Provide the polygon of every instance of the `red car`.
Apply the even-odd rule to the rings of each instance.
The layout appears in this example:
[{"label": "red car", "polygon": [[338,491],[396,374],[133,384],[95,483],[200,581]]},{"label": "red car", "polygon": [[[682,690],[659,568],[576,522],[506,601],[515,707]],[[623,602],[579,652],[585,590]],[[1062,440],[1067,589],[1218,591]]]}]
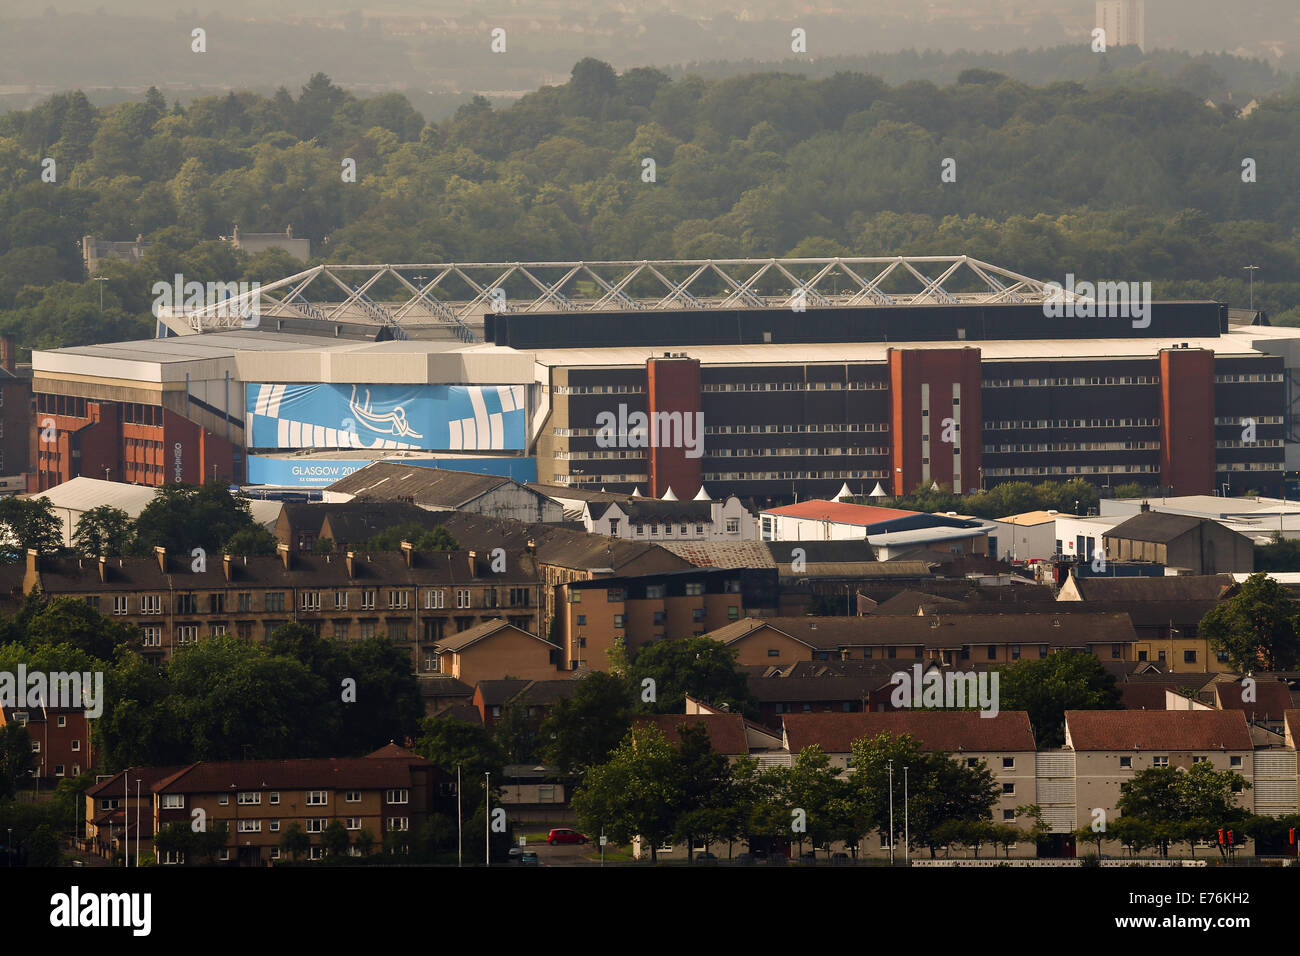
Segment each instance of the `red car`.
[{"label": "red car", "polygon": [[566,828],[557,828],[550,831],[547,838],[547,843],[551,845],[560,844],[587,844],[589,841],[587,836],[575,830]]}]

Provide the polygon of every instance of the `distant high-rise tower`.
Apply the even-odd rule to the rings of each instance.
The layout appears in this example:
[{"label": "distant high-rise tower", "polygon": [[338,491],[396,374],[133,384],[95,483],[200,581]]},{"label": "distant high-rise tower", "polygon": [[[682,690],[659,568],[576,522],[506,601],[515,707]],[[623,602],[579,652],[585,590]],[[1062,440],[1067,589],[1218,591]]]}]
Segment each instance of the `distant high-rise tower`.
[{"label": "distant high-rise tower", "polygon": [[1106,43],[1108,47],[1134,45],[1145,52],[1145,35],[1144,0],[1099,0],[1096,4],[1096,26],[1105,30]]}]

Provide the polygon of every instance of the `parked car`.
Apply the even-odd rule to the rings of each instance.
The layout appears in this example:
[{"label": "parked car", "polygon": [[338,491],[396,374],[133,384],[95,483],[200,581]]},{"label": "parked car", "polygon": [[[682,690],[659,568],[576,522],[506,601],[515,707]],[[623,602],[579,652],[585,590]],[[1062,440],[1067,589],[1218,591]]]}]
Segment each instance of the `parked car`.
[{"label": "parked car", "polygon": [[831,863],[834,865],[848,865],[850,862],[850,857],[848,853],[842,852],[835,852],[831,858]]},{"label": "parked car", "polygon": [[540,865],[537,851],[525,850],[519,854],[519,861],[520,865],[529,866],[536,866]]},{"label": "parked car", "polygon": [[575,830],[567,828],[555,828],[550,831],[547,837],[547,843],[551,845],[564,844],[577,844],[581,845],[589,842],[589,838],[585,835]]},{"label": "parked car", "polygon": [[515,845],[510,847],[508,854],[508,860],[517,860],[524,851],[522,847]]},{"label": "parked car", "polygon": [[694,862],[700,864],[718,864],[718,858],[715,854],[707,851],[694,854]]},{"label": "parked car", "polygon": [[738,865],[753,865],[757,859],[754,854],[746,852],[740,854],[735,857],[735,863]]}]

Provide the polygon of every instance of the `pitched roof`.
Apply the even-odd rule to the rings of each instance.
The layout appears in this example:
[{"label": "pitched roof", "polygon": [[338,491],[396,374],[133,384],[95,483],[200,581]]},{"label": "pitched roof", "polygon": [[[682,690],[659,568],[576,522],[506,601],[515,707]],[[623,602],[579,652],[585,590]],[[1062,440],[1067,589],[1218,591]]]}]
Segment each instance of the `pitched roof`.
[{"label": "pitched roof", "polygon": [[[1058,516],[1058,512],[1045,510],[1036,510],[994,519],[1003,524],[1009,524],[1019,526],[1034,526],[1055,521]],[[1073,517],[1069,514],[1064,517]]]},{"label": "pitched roof", "polygon": [[1143,710],[1079,711],[1069,710],[1065,712],[1067,744],[1077,751],[1126,751],[1133,750],[1162,751],[1253,750],[1253,744],[1242,711],[1169,711]]},{"label": "pitched roof", "polygon": [[680,744],[680,727],[703,724],[708,734],[711,747],[715,752],[731,756],[749,754],[749,749],[744,718],[739,714],[700,714],[686,715],[656,714],[636,717],[633,725],[654,724],[672,744]]},{"label": "pitched roof", "polygon": [[571,678],[548,680],[531,680],[521,689],[515,693],[511,699],[526,699],[529,705],[551,706],[559,700],[568,698],[577,692],[580,681]]},{"label": "pitched roof", "polygon": [[550,647],[553,645],[541,638],[513,625],[502,619],[492,619],[478,624],[465,630],[438,639],[435,643],[436,648],[441,651],[458,653],[479,642],[507,630],[526,636]]},{"label": "pitched roof", "polygon": [[739,569],[776,568],[776,563],[764,542],[752,541],[663,541],[659,546],[698,567],[713,567],[727,569]]},{"label": "pitched roof", "polygon": [[140,780],[140,794],[152,793],[155,784],[172,776],[185,768],[185,765],[168,765],[155,767],[131,767],[117,773],[87,788],[86,794],[93,797],[103,793],[107,796],[114,796],[123,792],[123,779],[124,773],[129,781],[129,796],[135,796],[135,781]]},{"label": "pitched roof", "polygon": [[978,602],[967,602],[914,590],[905,590],[878,604],[874,613],[892,615],[916,615],[919,609],[924,609],[928,612],[951,611],[961,611]]},{"label": "pitched roof", "polygon": [[460,507],[503,485],[516,484],[511,479],[499,476],[380,461],[366,465],[329,486],[328,491],[350,494],[369,500],[403,501],[451,509]]},{"label": "pitched roof", "polygon": [[1125,682],[1119,685],[1121,696],[1121,705],[1124,709],[1137,710],[1165,710],[1166,690],[1177,691],[1178,683],[1171,681],[1163,680],[1133,683]]},{"label": "pitched roof", "polygon": [[882,666],[875,676],[862,675],[846,676],[830,674],[824,676],[788,677],[749,677],[747,681],[748,692],[758,703],[793,702],[819,702],[860,701],[874,691],[889,684],[890,675],[897,669],[888,662],[881,662]]},{"label": "pitched roof", "polygon": [[490,572],[487,561],[480,555],[472,570],[468,551],[413,552],[411,567],[401,551],[356,553],[353,564],[353,577],[349,577],[345,555],[292,552],[288,571],[279,555],[231,556],[231,582],[226,582],[223,558],[210,556],[203,571],[193,571],[189,554],[168,557],[166,574],[160,570],[155,556],[110,558],[105,561],[106,580],[100,582],[98,560],[88,558],[41,556],[39,566],[42,589],[51,596],[84,591],[202,589],[224,590],[233,582],[266,587],[347,587],[366,582],[392,587],[473,584],[490,577],[495,584],[537,582],[535,557],[521,549],[507,549],[506,572]]},{"label": "pitched roof", "polygon": [[412,765],[428,765],[422,757],[380,757],[200,762],[193,764],[160,781],[154,788],[155,793],[206,793],[227,791],[231,789],[249,790],[270,789],[346,788],[369,789],[409,786]]},{"label": "pitched roof", "polygon": [[854,740],[886,734],[895,735],[910,734],[925,751],[1033,752],[1036,748],[1027,712],[1005,711],[989,718],[973,711],[903,711],[880,712],[786,714],[783,718],[787,745],[793,754],[810,745],[817,744],[827,753],[848,753]]},{"label": "pitched roof", "polygon": [[1209,519],[1155,511],[1138,512],[1138,514],[1102,533],[1104,538],[1124,539],[1166,544],[1205,524],[1217,525],[1222,531],[1229,532],[1227,528]]},{"label": "pitched roof", "polygon": [[1138,639],[1128,615],[1115,613],[1072,614],[955,614],[942,613],[927,616],[797,617],[744,618],[704,635],[730,644],[763,627],[770,627],[813,648],[830,649],[845,647],[890,645],[940,647],[968,645],[1045,644],[1055,647],[1086,647],[1098,644],[1131,642]]},{"label": "pitched roof", "polygon": [[810,499],[803,502],[764,510],[764,514],[828,521],[859,526],[869,526],[919,514],[919,512],[832,501],[821,499]]},{"label": "pitched roof", "polygon": [[519,693],[530,681],[519,679],[495,679],[493,680],[480,680],[476,686],[476,696],[480,696],[485,706],[497,706],[505,704]]},{"label": "pitched roof", "polygon": [[867,540],[856,540],[818,540],[806,541],[798,540],[761,542],[778,565],[787,565],[792,563],[796,549],[801,552],[802,558],[808,565],[823,564],[876,563],[875,550]]},{"label": "pitched roof", "polygon": [[578,570],[620,569],[635,564],[639,574],[691,568],[689,562],[654,543],[633,541],[552,525],[526,523],[509,519],[500,519],[462,512],[448,512],[439,516],[439,521],[462,547],[488,551],[499,546],[508,549],[533,547],[537,560],[541,563]]},{"label": "pitched roof", "polygon": [[1284,719],[1285,712],[1293,706],[1290,689],[1284,681],[1257,678],[1254,687],[1254,701],[1244,701],[1245,692],[1240,681],[1214,683],[1212,687],[1218,707],[1223,710],[1241,710],[1248,721],[1280,721]]},{"label": "pitched roof", "polygon": [[689,523],[710,521],[712,514],[711,503],[706,501],[666,501],[648,498],[631,498],[615,502],[588,502],[588,507],[593,519],[599,520],[615,505],[633,523],[657,523],[681,521]]},{"label": "pitched roof", "polygon": [[1084,601],[1138,602],[1161,601],[1218,601],[1226,590],[1234,586],[1235,582],[1230,573],[1206,575],[1170,575],[1150,577],[1093,577],[1075,578],[1075,584]]}]

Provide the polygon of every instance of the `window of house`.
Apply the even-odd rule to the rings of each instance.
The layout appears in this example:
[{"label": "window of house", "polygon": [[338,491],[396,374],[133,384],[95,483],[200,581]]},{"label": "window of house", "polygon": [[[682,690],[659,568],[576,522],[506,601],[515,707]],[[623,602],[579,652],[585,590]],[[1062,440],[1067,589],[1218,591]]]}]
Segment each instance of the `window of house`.
[{"label": "window of house", "polygon": [[1197,659],[1197,654],[1196,650],[1185,650],[1183,655],[1185,663],[1195,663]]},{"label": "window of house", "polygon": [[1168,767],[1168,756],[1153,756],[1152,760],[1153,764],[1153,767]]},{"label": "window of house", "polygon": [[1132,756],[1123,756],[1119,758],[1119,764],[1121,769],[1132,769]]},{"label": "window of house", "polygon": [[471,592],[467,589],[457,589],[456,594],[456,605],[458,609],[471,608]]},{"label": "window of house", "polygon": [[305,830],[309,833],[319,833],[324,831],[327,825],[327,820],[324,818],[308,818],[305,822]]},{"label": "window of house", "polygon": [[397,832],[409,830],[409,821],[407,817],[390,817],[388,820],[388,832]]},{"label": "window of house", "polygon": [[239,805],[257,805],[261,803],[261,792],[239,792],[237,801]]},{"label": "window of house", "polygon": [[409,801],[409,789],[391,789],[386,792],[386,803],[391,804],[407,804]]},{"label": "window of house", "polygon": [[444,607],[445,595],[445,591],[441,589],[431,589],[426,592],[426,609],[441,609]]},{"label": "window of house", "polygon": [[314,790],[306,792],[306,805],[310,806],[323,805],[327,804],[327,791],[321,790]]},{"label": "window of house", "polygon": [[372,610],[376,608],[377,592],[375,589],[365,589],[361,591],[361,609],[366,610]]},{"label": "window of house", "polygon": [[685,594],[688,596],[699,596],[704,594],[704,584],[700,582],[689,582],[685,584]]},{"label": "window of house", "polygon": [[163,794],[161,797],[161,809],[180,809],[184,807],[184,794]]},{"label": "window of house", "polygon": [[390,590],[389,595],[389,605],[390,609],[407,609],[409,605],[409,591],[403,590]]},{"label": "window of house", "polygon": [[304,591],[300,593],[300,606],[303,611],[316,611],[320,610],[321,604],[319,591]]},{"label": "window of house", "polygon": [[113,595],[113,608],[112,613],[115,615],[124,615],[128,613],[128,596],[123,594]]},{"label": "window of house", "polygon": [[350,790],[345,792],[345,802],[352,803],[361,802],[362,796],[361,791]]}]

